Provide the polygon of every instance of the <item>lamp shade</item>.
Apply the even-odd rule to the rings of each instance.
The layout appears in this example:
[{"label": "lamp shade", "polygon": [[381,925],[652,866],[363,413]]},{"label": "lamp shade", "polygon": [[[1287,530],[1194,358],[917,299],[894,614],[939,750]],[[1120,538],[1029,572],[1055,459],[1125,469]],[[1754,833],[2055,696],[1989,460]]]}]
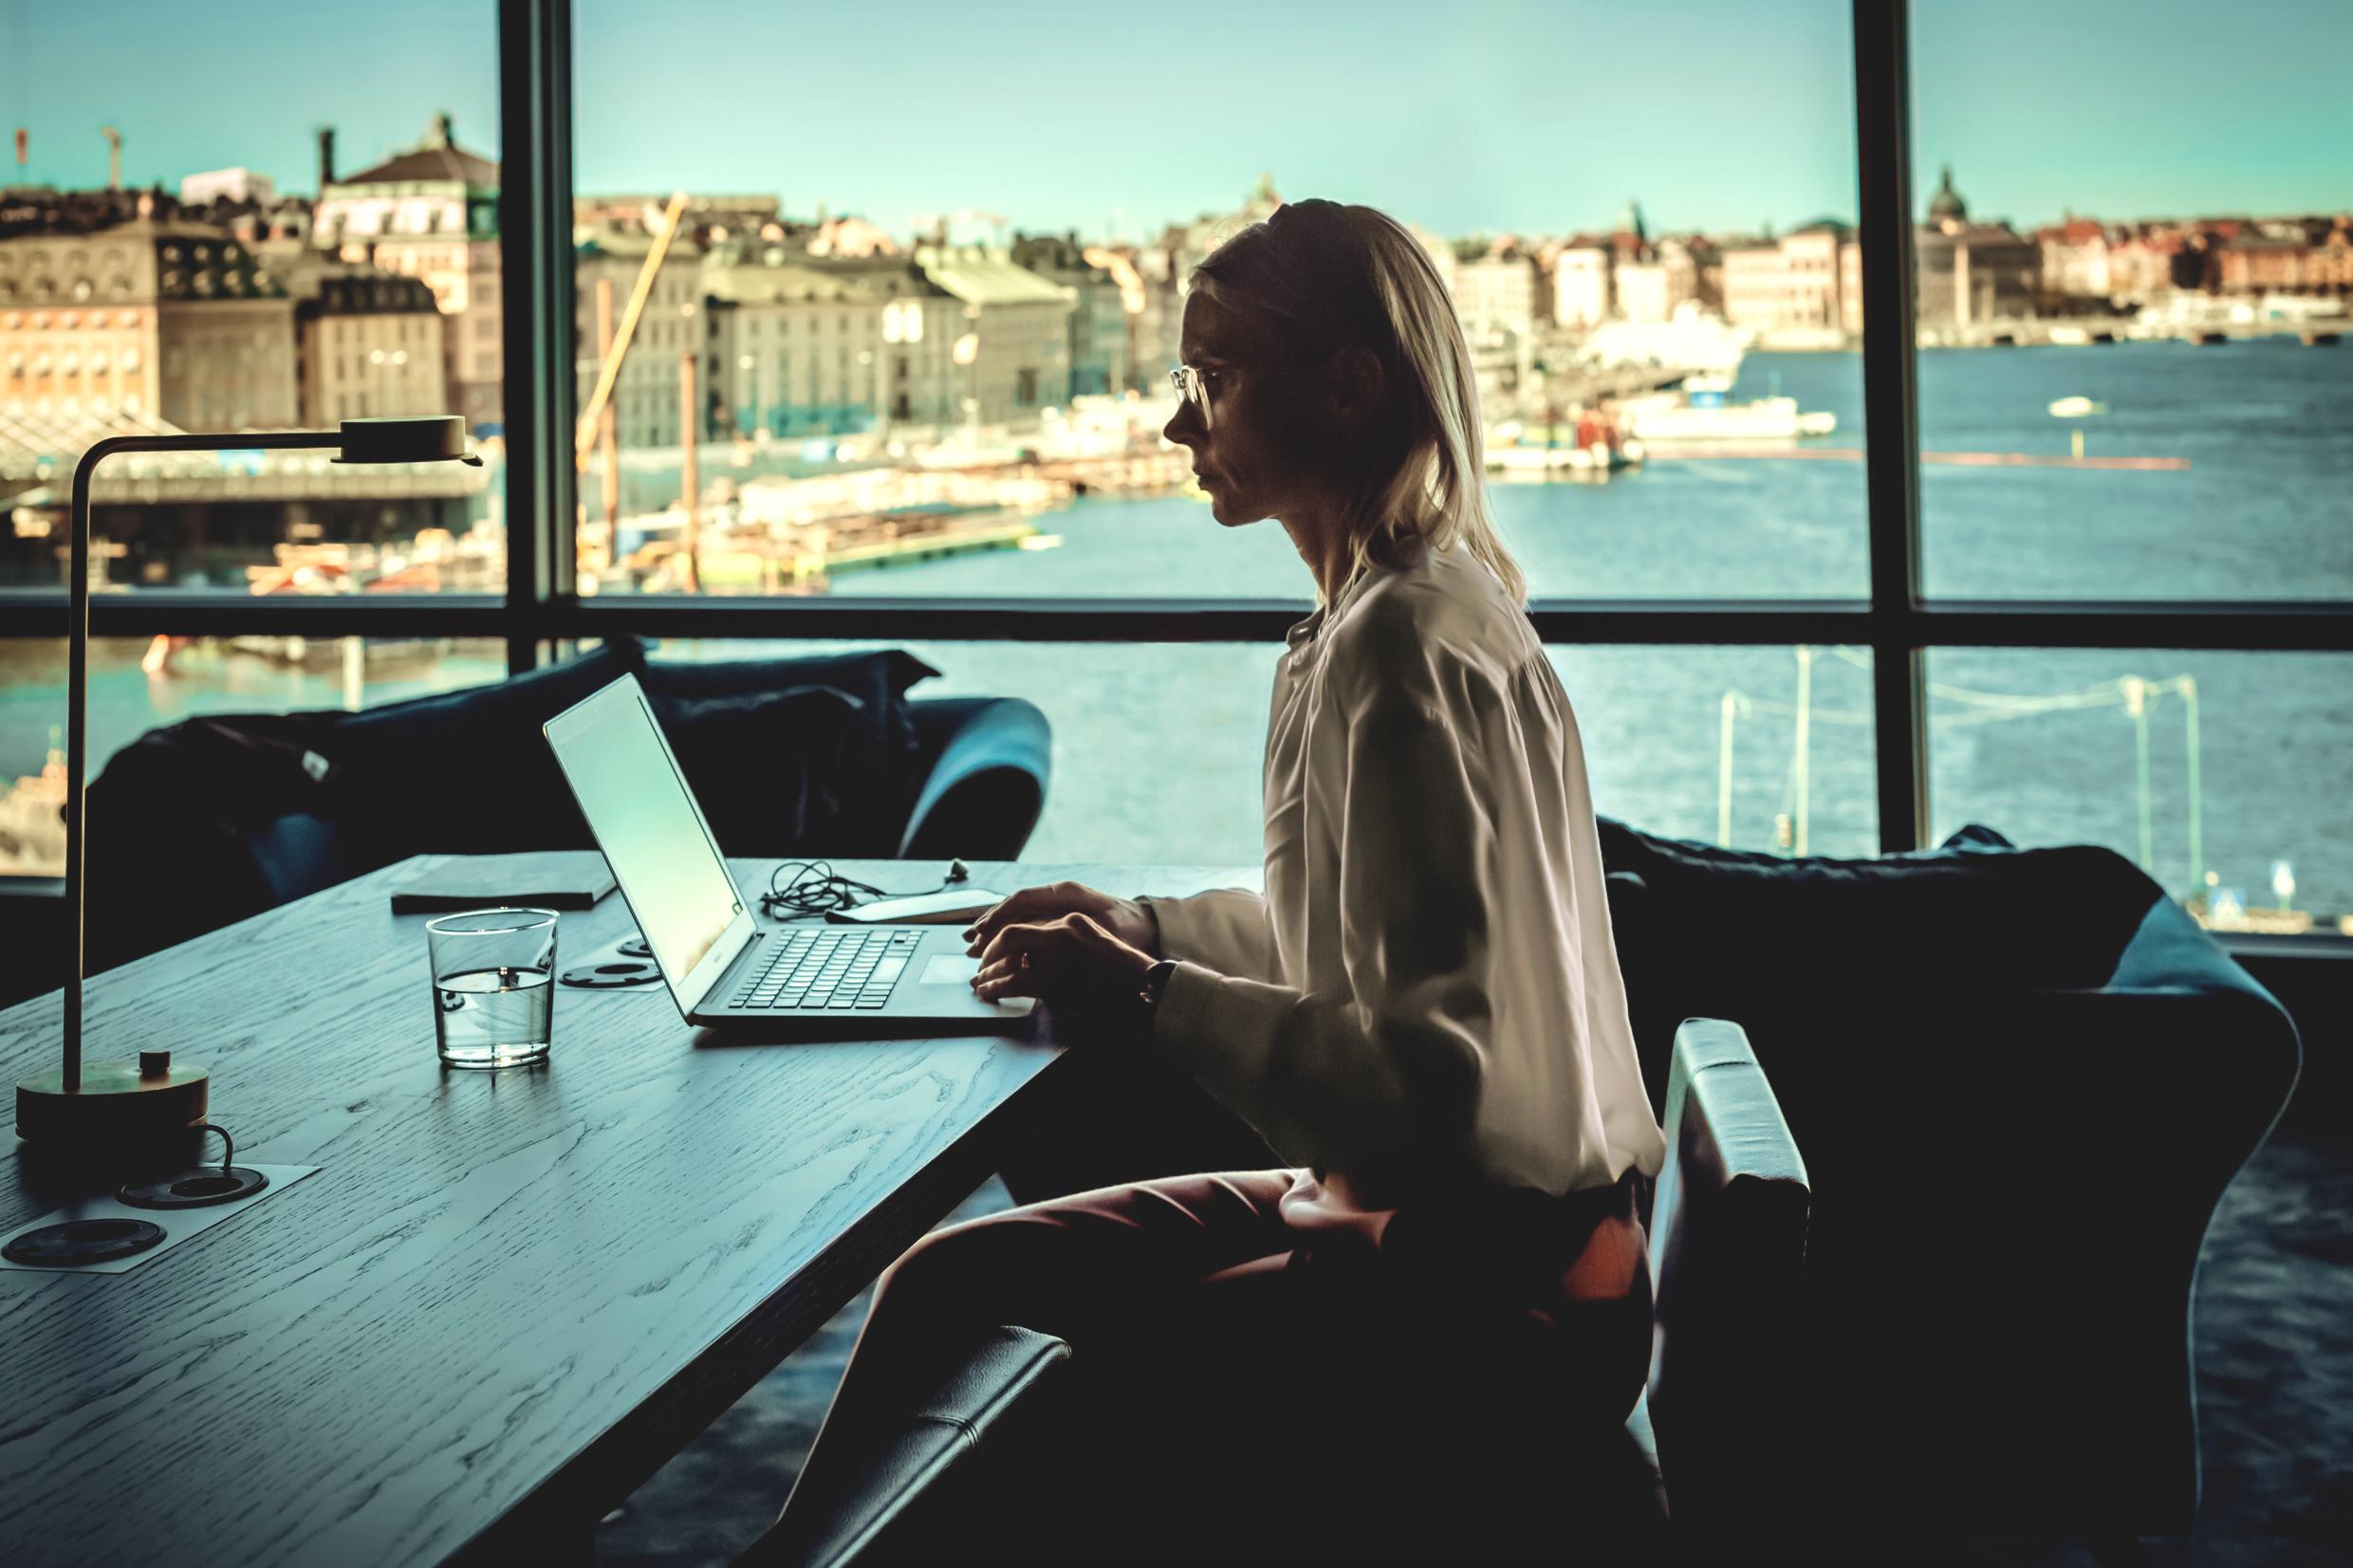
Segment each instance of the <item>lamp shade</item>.
[{"label": "lamp shade", "polygon": [[341,452],[333,461],[342,464],[428,462],[454,459],[478,467],[482,459],[465,453],[465,420],[459,415],[355,417],[340,421]]}]

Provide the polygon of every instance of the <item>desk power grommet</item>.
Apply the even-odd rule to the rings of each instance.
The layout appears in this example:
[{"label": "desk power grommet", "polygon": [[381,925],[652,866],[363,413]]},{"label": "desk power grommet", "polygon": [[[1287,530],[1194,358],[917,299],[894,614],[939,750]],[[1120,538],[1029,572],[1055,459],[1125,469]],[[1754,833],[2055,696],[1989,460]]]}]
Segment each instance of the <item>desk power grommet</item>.
[{"label": "desk power grommet", "polygon": [[9,1242],[4,1250],[7,1261],[28,1266],[73,1266],[111,1261],[143,1252],[166,1239],[165,1230],[150,1222],[117,1218],[72,1220],[28,1231]]},{"label": "desk power grommet", "polygon": [[234,1143],[229,1132],[215,1124],[204,1123],[197,1130],[220,1133],[226,1146],[221,1167],[199,1167],[150,1181],[130,1183],[118,1190],[116,1198],[127,1207],[158,1210],[193,1208],[232,1202],[257,1193],[269,1185],[264,1172],[233,1164]]}]

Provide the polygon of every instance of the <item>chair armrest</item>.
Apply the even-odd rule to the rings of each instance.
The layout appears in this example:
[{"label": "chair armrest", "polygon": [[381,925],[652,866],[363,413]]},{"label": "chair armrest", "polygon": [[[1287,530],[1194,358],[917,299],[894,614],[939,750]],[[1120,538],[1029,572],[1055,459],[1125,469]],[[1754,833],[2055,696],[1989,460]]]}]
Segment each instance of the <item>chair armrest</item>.
[{"label": "chair armrest", "polygon": [[1042,710],[1018,697],[917,700],[909,705],[920,744],[917,768],[921,780],[898,851],[899,858],[967,858],[1015,860],[1041,814],[1050,773],[1050,728]]},{"label": "chair armrest", "polygon": [[849,1489],[834,1496],[810,1497],[797,1486],[778,1522],[738,1561],[742,1568],[827,1568],[889,1559],[891,1536],[953,1472],[966,1467],[980,1448],[1069,1353],[1066,1342],[1017,1326],[1000,1325],[976,1333],[966,1354],[954,1359],[937,1383],[920,1395]]},{"label": "chair armrest", "polygon": [[1650,1240],[1656,1299],[1655,1348],[1647,1396],[1676,1532],[1706,1559],[1711,1549],[1743,1540],[1756,1547],[1793,1523],[1796,1451],[1788,1435],[1797,1411],[1796,1354],[1811,1197],[1806,1169],[1742,1027],[1722,1020],[1690,1019],[1677,1032],[1666,1098],[1666,1154],[1654,1193]]}]

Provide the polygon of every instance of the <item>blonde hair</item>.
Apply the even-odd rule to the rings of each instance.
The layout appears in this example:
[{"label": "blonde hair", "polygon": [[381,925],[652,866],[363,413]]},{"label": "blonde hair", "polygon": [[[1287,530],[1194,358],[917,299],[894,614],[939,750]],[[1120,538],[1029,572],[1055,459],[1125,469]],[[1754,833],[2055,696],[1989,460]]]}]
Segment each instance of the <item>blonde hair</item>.
[{"label": "blonde hair", "polygon": [[1398,222],[1374,208],[1312,199],[1285,204],[1269,218],[1237,231],[1194,269],[1191,283],[1222,305],[1269,318],[1298,352],[1321,355],[1352,345],[1370,349],[1381,362],[1388,412],[1381,433],[1397,456],[1377,459],[1350,505],[1351,582],[1374,563],[1402,566],[1419,545],[1444,549],[1459,544],[1491,570],[1516,602],[1526,603],[1526,578],[1497,535],[1483,477],[1483,431],[1470,350],[1446,286],[1422,245]]}]

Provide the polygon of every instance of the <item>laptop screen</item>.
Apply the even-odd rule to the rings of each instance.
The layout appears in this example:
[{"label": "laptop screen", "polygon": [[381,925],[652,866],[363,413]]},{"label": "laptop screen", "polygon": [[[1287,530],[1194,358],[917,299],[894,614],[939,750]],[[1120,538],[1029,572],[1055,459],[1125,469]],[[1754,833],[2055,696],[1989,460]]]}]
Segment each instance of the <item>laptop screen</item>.
[{"label": "laptop screen", "polygon": [[686,979],[743,913],[741,897],[635,678],[626,675],[548,725],[548,736],[584,816],[626,896],[639,927],[674,990],[684,991]]}]

